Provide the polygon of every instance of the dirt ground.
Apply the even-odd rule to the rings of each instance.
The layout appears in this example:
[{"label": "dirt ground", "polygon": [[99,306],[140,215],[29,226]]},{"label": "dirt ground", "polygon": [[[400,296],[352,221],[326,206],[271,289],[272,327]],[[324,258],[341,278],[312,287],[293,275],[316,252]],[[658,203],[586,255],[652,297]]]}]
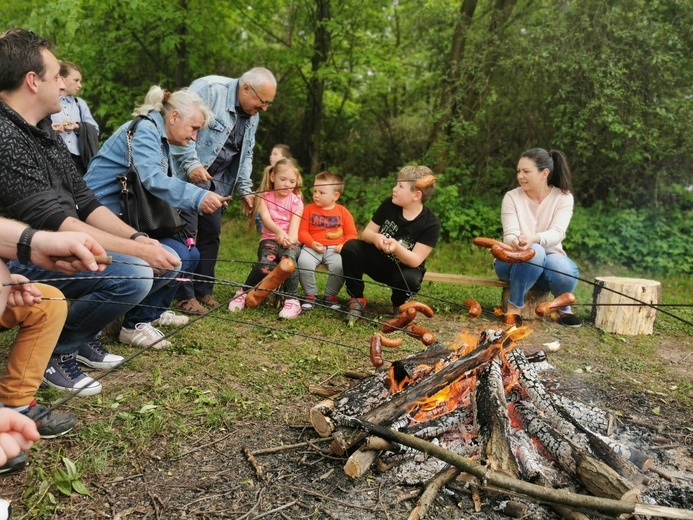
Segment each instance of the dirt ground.
[{"label": "dirt ground", "polygon": [[[275,519],[406,519],[415,505],[421,486],[407,485],[391,471],[382,473],[373,470],[361,479],[351,479],[342,471],[346,459],[329,453],[329,443],[317,436],[307,421],[308,410],[322,398],[314,396],[310,402],[300,399],[282,404],[269,419],[234,423],[233,427],[210,430],[206,435],[193,439],[175,455],[170,454],[165,437],[152,438],[144,457],[131,457],[127,472],[107,468],[88,484],[91,496],[73,495],[63,501],[64,511],[51,518],[176,519],[266,518]],[[521,344],[527,353],[540,348],[544,342],[560,341],[562,350],[549,356],[549,361],[558,368],[548,376],[558,382],[560,391],[586,402],[617,412],[617,428],[626,429],[645,446],[656,467],[679,477],[674,484],[651,472],[652,481],[649,490],[658,504],[685,509],[693,509],[693,427],[688,406],[639,385],[637,389],[627,379],[611,382],[595,377],[599,367],[586,367],[582,370],[564,368],[571,352],[584,338],[563,329],[549,326],[539,329]],[[438,519],[490,519],[510,518],[501,511],[509,496],[482,493],[481,511],[476,513],[468,491],[462,483],[440,493],[428,517]],[[664,338],[658,344],[657,354],[671,365],[671,370],[693,379],[692,346],[679,338],[668,341]],[[2,479],[2,497],[18,500],[25,488],[25,472]],[[454,320],[438,318],[429,326],[443,338],[450,339],[459,331],[460,324]],[[526,518],[560,518],[549,510],[524,501],[529,508]],[[254,456],[258,467],[253,466],[246,452],[293,445],[297,446]],[[126,385],[137,384],[136,375],[132,374],[121,381]],[[81,441],[67,438],[63,440],[67,449]],[[17,519],[26,512],[18,502],[15,508]],[[653,439],[668,439],[668,445],[656,444]],[[658,417],[651,412],[657,407],[663,411]]]}]

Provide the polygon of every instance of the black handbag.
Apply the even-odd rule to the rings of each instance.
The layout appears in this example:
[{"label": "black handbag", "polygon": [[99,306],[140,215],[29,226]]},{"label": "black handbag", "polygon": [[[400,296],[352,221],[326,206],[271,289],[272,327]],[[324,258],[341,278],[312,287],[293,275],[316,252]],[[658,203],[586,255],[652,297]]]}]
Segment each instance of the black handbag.
[{"label": "black handbag", "polygon": [[[142,184],[134,164],[132,149],[132,139],[139,123],[143,119],[150,119],[145,116],[137,116],[132,122],[126,133],[129,158],[128,170],[124,173],[115,176],[121,186],[120,199],[120,212],[119,217],[126,223],[135,229],[148,235],[153,238],[164,238],[173,236],[182,230],[185,224],[178,210],[162,199],[150,193]],[[162,164],[164,159],[162,154]]]}]

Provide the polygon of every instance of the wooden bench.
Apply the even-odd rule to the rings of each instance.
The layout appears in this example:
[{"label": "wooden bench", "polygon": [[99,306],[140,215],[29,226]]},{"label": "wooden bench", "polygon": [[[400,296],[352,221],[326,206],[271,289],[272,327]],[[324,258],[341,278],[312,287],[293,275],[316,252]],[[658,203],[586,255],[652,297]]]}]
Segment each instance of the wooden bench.
[{"label": "wooden bench", "polygon": [[[499,287],[503,289],[501,297],[501,309],[504,313],[507,309],[507,303],[510,292],[509,284],[496,278],[492,278],[454,274],[439,273],[427,271],[424,276],[423,281],[450,283],[461,285],[471,285]],[[532,289],[527,294],[525,298],[525,305],[520,315],[523,319],[528,320],[537,319],[535,312],[537,305],[549,301],[550,293],[538,290]]]}]

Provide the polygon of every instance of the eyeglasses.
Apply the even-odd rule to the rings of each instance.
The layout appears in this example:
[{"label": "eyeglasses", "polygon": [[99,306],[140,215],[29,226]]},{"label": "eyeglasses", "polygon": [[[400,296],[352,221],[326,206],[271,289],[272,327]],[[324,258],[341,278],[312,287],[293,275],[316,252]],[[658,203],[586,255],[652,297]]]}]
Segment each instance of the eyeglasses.
[{"label": "eyeglasses", "polygon": [[263,100],[258,94],[251,84],[248,83],[249,88],[250,88],[261,103],[264,108],[268,108],[272,103],[272,101]]}]

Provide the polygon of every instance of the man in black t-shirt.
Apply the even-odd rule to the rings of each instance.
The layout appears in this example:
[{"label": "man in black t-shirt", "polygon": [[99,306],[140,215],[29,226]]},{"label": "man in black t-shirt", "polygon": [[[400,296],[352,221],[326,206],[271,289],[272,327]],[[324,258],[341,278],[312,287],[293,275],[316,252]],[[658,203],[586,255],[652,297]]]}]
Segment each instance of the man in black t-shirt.
[{"label": "man in black t-shirt", "polygon": [[391,199],[385,200],[376,211],[372,219],[362,233],[362,238],[345,242],[341,252],[346,286],[350,299],[347,320],[351,325],[361,316],[365,306],[363,274],[367,274],[376,281],[387,284],[393,290],[391,300],[395,309],[419,291],[425,271],[425,261],[435,246],[439,237],[441,225],[436,215],[423,204],[433,195],[434,184],[421,189],[416,188],[416,181],[426,175],[432,175],[431,170],[424,166],[406,166],[399,171]]}]

